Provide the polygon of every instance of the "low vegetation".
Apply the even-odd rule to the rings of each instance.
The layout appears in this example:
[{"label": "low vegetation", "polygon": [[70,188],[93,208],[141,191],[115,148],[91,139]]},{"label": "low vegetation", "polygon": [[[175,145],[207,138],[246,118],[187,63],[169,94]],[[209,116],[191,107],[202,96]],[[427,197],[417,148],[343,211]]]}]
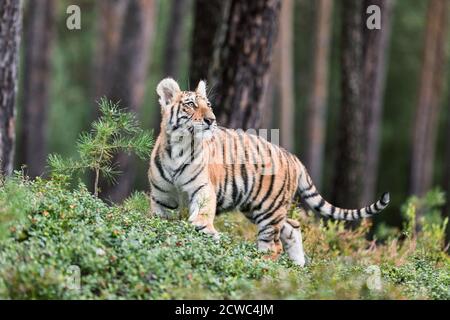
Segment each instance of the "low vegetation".
[{"label": "low vegetation", "polygon": [[[104,202],[89,191],[83,182],[74,185],[73,171],[53,170],[51,178],[30,180],[20,171],[11,177],[0,179],[0,299],[170,299],[177,298],[206,299],[280,299],[450,299],[450,260],[445,247],[445,229],[448,221],[441,218],[440,208],[444,202],[443,194],[437,190],[430,192],[424,199],[410,198],[401,209],[405,222],[401,231],[382,226],[378,229],[373,240],[368,240],[371,221],[365,220],[359,227],[349,230],[343,223],[320,220],[298,209],[292,209],[291,216],[301,221],[305,247],[309,262],[306,268],[295,267],[284,254],[279,261],[266,261],[256,249],[254,228],[240,214],[234,213],[219,216],[215,222],[222,235],[218,241],[195,231],[181,213],[179,219],[168,221],[150,216],[148,195],[136,192],[121,205],[111,205]],[[145,147],[150,143],[149,136],[136,140]],[[66,162],[57,160],[57,168],[63,169]],[[415,224],[418,211],[423,218],[418,221],[420,228]]]},{"label": "low vegetation", "polygon": [[223,232],[218,242],[195,231],[185,220],[167,221],[149,216],[148,200],[146,194],[136,193],[120,206],[109,206],[94,196],[82,184],[72,189],[64,176],[32,181],[19,174],[2,182],[0,189],[0,211],[3,229],[0,244],[0,297],[19,299],[118,299],[127,298],[150,299],[193,298],[203,299],[218,298],[271,298],[408,299],[450,299],[450,259],[444,251],[444,224],[434,221],[424,221],[420,233],[415,233],[413,228],[416,209],[427,204],[412,198],[405,206],[408,222],[403,233],[384,232],[388,238],[378,242],[366,240],[365,235],[369,228],[369,221],[352,231],[346,230],[343,224],[330,221],[319,221],[294,210],[292,215],[301,216],[306,249],[311,263],[305,268],[294,267],[285,256],[276,262],[264,260],[255,248],[253,229],[237,214],[219,216],[217,224]]}]

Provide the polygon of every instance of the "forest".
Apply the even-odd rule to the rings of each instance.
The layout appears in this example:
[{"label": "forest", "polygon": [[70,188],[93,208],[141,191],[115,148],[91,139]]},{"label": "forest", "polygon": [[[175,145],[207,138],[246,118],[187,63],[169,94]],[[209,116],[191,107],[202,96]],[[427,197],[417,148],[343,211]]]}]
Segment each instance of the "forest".
[{"label": "forest", "polygon": [[[450,33],[449,24],[450,2],[446,0],[81,0],[0,0],[0,299],[285,299],[450,299],[450,260],[448,253],[450,202]],[[267,129],[270,137],[302,160],[321,194],[331,203],[344,208],[360,208],[374,202],[385,191],[391,192],[390,206],[373,218],[353,225],[317,218],[304,208],[294,208],[289,215],[301,222],[309,264],[305,269],[294,266],[284,256],[279,262],[265,261],[254,245],[255,228],[236,213],[219,216],[216,223],[223,236],[218,243],[196,232],[184,219],[173,222],[150,216],[148,171],[151,148],[160,130],[161,113],[155,88],[160,80],[169,76],[177,80],[182,90],[194,90],[201,79],[208,82],[208,95],[219,126],[238,129]]]}]

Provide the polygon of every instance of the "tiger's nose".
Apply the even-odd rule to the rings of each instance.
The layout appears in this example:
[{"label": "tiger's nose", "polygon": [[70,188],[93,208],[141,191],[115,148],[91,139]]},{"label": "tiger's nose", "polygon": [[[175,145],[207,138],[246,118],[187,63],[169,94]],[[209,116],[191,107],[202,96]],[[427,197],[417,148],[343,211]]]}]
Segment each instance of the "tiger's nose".
[{"label": "tiger's nose", "polygon": [[214,118],[208,117],[206,117],[205,116],[204,121],[208,126],[210,126],[214,123],[216,119]]}]

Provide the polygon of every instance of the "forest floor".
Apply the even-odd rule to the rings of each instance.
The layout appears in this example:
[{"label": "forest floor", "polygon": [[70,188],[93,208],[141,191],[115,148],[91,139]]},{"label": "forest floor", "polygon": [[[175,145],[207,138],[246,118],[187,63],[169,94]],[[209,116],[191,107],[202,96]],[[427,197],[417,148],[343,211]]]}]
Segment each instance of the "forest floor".
[{"label": "forest floor", "polygon": [[284,254],[279,261],[266,261],[256,249],[254,227],[236,213],[222,215],[215,221],[222,234],[221,239],[216,241],[195,231],[185,220],[167,221],[149,216],[148,199],[144,193],[136,193],[120,206],[110,206],[90,194],[83,183],[73,189],[64,178],[32,181],[19,176],[1,182],[0,190],[0,299],[11,299],[250,299],[450,299],[450,260],[444,249],[445,222],[424,222],[421,233],[414,234],[415,211],[422,202],[417,199],[410,200],[405,206],[406,223],[403,231],[388,231],[383,241],[368,241],[365,237],[370,228],[370,222],[366,221],[353,231],[346,230],[342,223],[319,220],[294,209],[292,216],[301,220],[306,253],[311,261],[307,267],[300,268],[293,265]]}]

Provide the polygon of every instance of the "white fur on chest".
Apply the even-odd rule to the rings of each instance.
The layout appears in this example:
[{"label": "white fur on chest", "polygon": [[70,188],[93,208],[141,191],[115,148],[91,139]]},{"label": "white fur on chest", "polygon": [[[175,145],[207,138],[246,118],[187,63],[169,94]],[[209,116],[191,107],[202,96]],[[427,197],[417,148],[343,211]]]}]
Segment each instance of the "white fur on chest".
[{"label": "white fur on chest", "polygon": [[[167,186],[169,191],[168,196],[177,202],[182,207],[189,207],[189,194],[198,187],[199,184],[206,183],[208,179],[206,170],[200,168],[205,168],[206,164],[203,152],[200,146],[193,146],[189,140],[181,144],[179,138],[173,137],[170,143],[170,151],[165,151],[161,157],[161,162],[171,181],[171,185]],[[195,180],[195,182],[187,183],[199,169],[205,172],[201,172]],[[191,156],[196,155],[194,159]]]}]

